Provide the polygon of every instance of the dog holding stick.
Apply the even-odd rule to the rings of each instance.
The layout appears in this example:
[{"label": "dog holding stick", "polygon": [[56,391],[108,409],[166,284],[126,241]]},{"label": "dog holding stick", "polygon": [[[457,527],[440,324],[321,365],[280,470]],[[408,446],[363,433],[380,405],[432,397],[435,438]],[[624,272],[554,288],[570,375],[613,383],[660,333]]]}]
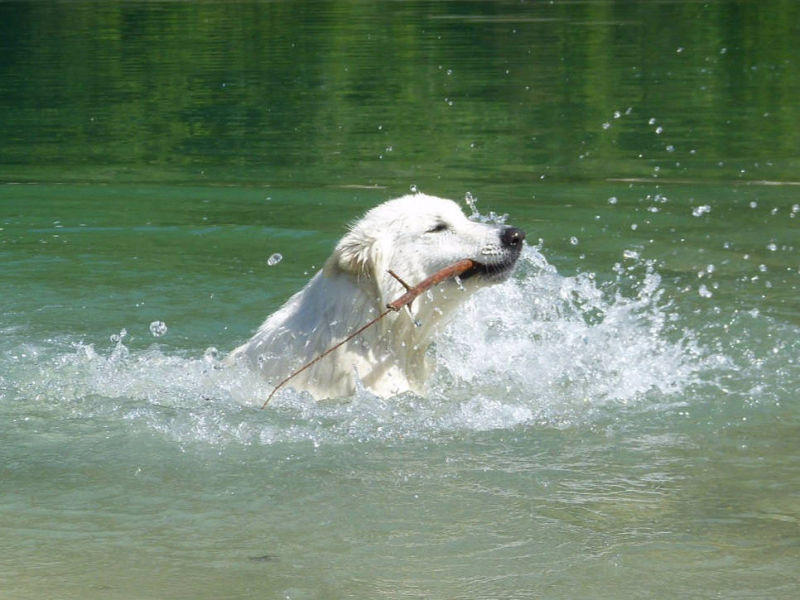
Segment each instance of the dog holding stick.
[{"label": "dog holding stick", "polygon": [[501,282],[509,276],[521,252],[525,233],[516,227],[481,223],[468,219],[455,202],[419,193],[391,200],[372,209],[352,225],[318,273],[277,311],[268,317],[251,339],[233,351],[225,361],[229,363],[245,363],[279,386],[290,378],[292,388],[308,391],[318,399],[353,395],[359,382],[375,394],[386,397],[409,391],[422,394],[429,369],[427,351],[438,329],[473,292],[486,285]]}]

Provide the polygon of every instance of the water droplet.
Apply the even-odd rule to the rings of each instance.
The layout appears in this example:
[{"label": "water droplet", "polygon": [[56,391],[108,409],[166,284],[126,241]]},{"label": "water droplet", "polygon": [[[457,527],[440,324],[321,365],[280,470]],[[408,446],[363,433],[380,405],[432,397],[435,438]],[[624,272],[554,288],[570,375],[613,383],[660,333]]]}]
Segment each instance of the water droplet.
[{"label": "water droplet", "polygon": [[623,252],[623,257],[626,259],[632,259],[634,260],[639,259],[640,255],[637,251],[629,249],[625,249]]},{"label": "water droplet", "polygon": [[695,217],[699,217],[712,211],[710,205],[702,205],[692,209],[692,215]]},{"label": "water droplet", "polygon": [[714,294],[707,288],[705,284],[701,284],[698,289],[698,292],[701,297],[706,298],[711,298]]},{"label": "water droplet", "polygon": [[570,244],[573,245],[578,245],[579,243],[579,241],[577,237],[573,236],[571,237],[570,238]]},{"label": "water droplet", "polygon": [[613,205],[617,204],[618,200],[617,198],[612,196],[608,199],[608,203]]},{"label": "water droplet", "polygon": [[273,253],[267,260],[268,267],[269,266],[273,266],[279,263],[283,258],[281,254],[279,253]]},{"label": "water droplet", "polygon": [[157,320],[150,323],[149,329],[151,334],[155,337],[160,337],[166,334],[168,329],[166,324],[162,321]]},{"label": "water droplet", "polygon": [[473,215],[477,215],[478,213],[476,205],[477,203],[477,198],[473,197],[470,191],[466,192],[464,200],[465,202],[472,212]]},{"label": "water droplet", "polygon": [[411,193],[415,194],[419,193],[417,185],[413,184],[410,187],[410,189]]}]

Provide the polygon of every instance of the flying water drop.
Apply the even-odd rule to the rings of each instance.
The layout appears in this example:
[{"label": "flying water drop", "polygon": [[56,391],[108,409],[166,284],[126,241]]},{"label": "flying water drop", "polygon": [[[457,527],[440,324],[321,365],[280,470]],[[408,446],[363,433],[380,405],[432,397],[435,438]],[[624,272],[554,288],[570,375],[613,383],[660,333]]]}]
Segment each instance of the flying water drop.
[{"label": "flying water drop", "polygon": [[167,325],[162,321],[157,320],[150,323],[149,329],[151,334],[155,337],[160,337],[166,334],[168,330]]}]

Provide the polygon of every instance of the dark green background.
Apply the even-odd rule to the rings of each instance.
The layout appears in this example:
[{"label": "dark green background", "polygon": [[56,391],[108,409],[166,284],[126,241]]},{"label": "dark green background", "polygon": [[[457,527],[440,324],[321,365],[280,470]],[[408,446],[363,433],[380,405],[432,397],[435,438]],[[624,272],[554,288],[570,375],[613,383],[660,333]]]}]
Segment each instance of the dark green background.
[{"label": "dark green background", "polygon": [[4,180],[169,181],[247,181],[277,184],[343,183],[388,185],[435,182],[441,177],[475,181],[537,181],[543,175],[564,179],[654,176],[708,179],[796,179],[800,141],[800,4],[792,0],[760,2],[222,2],[0,2],[0,178]]}]

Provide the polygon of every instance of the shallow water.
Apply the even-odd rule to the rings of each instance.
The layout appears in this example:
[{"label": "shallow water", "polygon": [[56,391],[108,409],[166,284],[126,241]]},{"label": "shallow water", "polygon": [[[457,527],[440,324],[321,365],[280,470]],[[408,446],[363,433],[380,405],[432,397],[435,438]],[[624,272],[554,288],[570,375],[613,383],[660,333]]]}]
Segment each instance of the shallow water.
[{"label": "shallow water", "polygon": [[[412,3],[315,5],[314,11],[280,3],[44,3],[2,3],[0,134],[0,595],[4,598],[621,598],[795,598],[800,566],[800,293],[800,190],[795,183],[797,104],[783,101],[798,90],[795,4],[713,3]],[[433,194],[477,197],[478,218],[503,219],[528,231],[528,245],[511,280],[475,295],[438,339],[434,352],[437,366],[427,394],[380,400],[366,393],[322,404],[287,389],[260,411],[269,386],[246,372],[223,369],[219,361],[316,270],[353,217],[414,185]]]}]

